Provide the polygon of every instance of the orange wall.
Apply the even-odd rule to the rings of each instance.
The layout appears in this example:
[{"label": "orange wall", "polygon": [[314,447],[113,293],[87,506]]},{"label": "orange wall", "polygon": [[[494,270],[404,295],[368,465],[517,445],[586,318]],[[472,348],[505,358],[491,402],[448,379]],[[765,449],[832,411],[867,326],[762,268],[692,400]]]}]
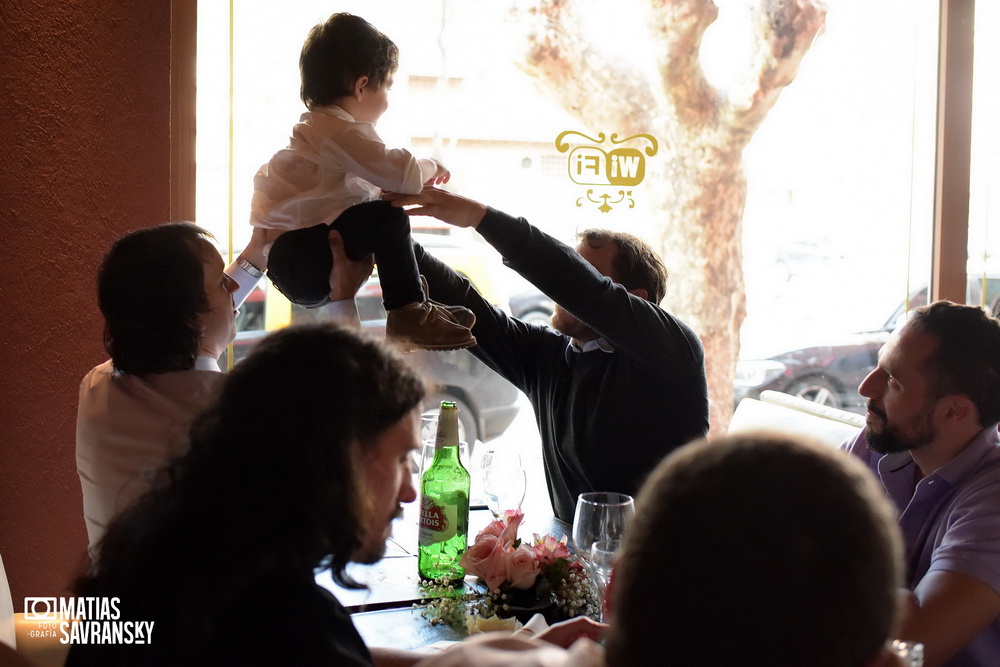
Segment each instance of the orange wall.
[{"label": "orange wall", "polygon": [[167,221],[170,201],[170,0],[81,0],[70,2],[0,0],[0,147],[0,318],[0,548],[17,610],[26,596],[59,596],[85,561],[86,536],[74,456],[74,429],[77,389],[84,372],[104,359],[95,291],[95,270],[112,240],[133,229]]}]

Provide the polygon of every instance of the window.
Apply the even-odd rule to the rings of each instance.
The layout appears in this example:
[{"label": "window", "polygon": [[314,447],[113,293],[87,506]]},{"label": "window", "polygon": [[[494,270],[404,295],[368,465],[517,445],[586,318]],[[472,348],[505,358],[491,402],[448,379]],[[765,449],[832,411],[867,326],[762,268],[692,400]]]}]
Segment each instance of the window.
[{"label": "window", "polygon": [[976,6],[971,171],[969,231],[969,249],[970,303],[992,306],[1000,296],[1000,127],[996,121],[1000,116],[1000,72],[992,65],[1000,60],[1000,49],[992,37],[1000,28],[1000,7],[997,3],[979,2]]},{"label": "window", "polygon": [[[856,388],[899,314],[918,300],[930,273],[939,3],[934,0],[846,1],[830,4],[825,29],[805,55],[794,81],[784,90],[742,154],[748,184],[740,234],[747,315],[740,331],[741,356],[734,380],[731,367],[716,369],[709,382],[735,385],[735,399],[772,388],[852,409],[858,406]],[[576,231],[593,226],[631,230],[662,249],[662,226],[671,213],[658,207],[671,183],[663,174],[672,140],[653,127],[659,150],[647,159],[647,178],[604,213],[571,178],[567,154],[556,147],[556,138],[565,131],[614,133],[618,127],[586,127],[515,64],[524,31],[504,3],[372,1],[271,3],[261,0],[232,3],[232,98],[229,92],[229,7],[199,3],[198,220],[240,249],[249,236],[248,213],[253,174],[286,140],[303,106],[298,98],[298,53],[308,29],[336,9],[363,16],[398,43],[402,59],[387,112],[377,127],[387,143],[441,158],[453,172],[452,188],[527,219],[568,242]],[[723,92],[744,86],[752,39],[746,0],[716,0],[720,15],[705,35],[701,59],[708,80]],[[648,69],[656,53],[642,50],[647,21],[643,3],[634,0],[583,14],[584,38],[613,58]],[[984,121],[977,125],[974,157],[970,274],[979,256],[996,263],[998,232],[988,233],[990,187],[996,211],[997,124]],[[680,248],[664,248],[665,260],[673,272],[664,306],[671,310],[684,296],[685,274]],[[996,119],[996,73],[991,81],[977,80],[976,118]],[[526,288],[509,275],[497,289],[510,294]],[[699,322],[695,327],[704,338],[717,335],[715,323]],[[976,19],[996,27],[995,8]],[[991,103],[978,96],[983,88],[995,95]]]}]

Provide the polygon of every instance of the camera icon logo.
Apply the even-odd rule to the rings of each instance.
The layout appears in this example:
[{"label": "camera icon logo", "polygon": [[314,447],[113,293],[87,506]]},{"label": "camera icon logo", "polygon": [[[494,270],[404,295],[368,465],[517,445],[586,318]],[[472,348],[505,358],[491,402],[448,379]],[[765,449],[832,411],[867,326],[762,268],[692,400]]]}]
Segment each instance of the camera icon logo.
[{"label": "camera icon logo", "polygon": [[54,621],[58,620],[58,615],[57,598],[53,597],[25,597],[24,600],[25,621]]}]

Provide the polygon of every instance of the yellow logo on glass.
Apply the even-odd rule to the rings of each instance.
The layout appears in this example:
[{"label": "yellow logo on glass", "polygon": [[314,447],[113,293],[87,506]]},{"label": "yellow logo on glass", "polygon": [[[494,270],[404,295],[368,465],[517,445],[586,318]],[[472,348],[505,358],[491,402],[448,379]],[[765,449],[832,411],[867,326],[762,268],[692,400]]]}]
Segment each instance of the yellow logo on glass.
[{"label": "yellow logo on glass", "polygon": [[[570,130],[560,133],[555,140],[555,147],[560,153],[568,153],[568,172],[572,181],[578,185],[629,188],[639,184],[644,180],[646,169],[645,157],[654,156],[658,150],[658,143],[652,135],[640,134],[621,139],[614,132],[609,137],[604,133],[599,133],[596,139],[579,132]],[[631,190],[621,190],[617,192],[598,194],[594,199],[595,189],[589,188],[585,199],[596,204],[602,204],[598,207],[603,213],[612,210],[612,205],[628,200],[630,209],[634,207]],[[605,150],[599,147],[607,140],[616,147],[631,141],[644,141],[650,143],[641,151],[635,147],[625,146]],[[577,135],[593,145],[577,145],[572,148],[564,139],[571,135]],[[584,196],[576,201],[578,207],[583,206]],[[616,194],[618,198],[612,201]]]}]

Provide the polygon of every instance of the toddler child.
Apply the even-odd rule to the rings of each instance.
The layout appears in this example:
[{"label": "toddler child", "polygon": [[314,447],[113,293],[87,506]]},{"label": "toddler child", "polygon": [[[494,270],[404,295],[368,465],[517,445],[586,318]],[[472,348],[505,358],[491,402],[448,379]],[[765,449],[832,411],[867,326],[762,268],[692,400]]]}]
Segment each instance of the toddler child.
[{"label": "toddler child", "polygon": [[293,129],[289,146],[277,152],[255,175],[250,224],[256,228],[247,254],[252,263],[265,262],[271,282],[292,302],[308,308],[320,307],[329,300],[329,275],[333,263],[327,239],[330,228],[340,231],[348,257],[358,260],[374,252],[387,313],[386,334],[419,347],[442,350],[469,347],[476,342],[470,330],[476,319],[470,310],[433,303],[423,289],[412,247],[408,218],[403,210],[379,199],[382,190],[415,194],[426,184],[444,184],[451,178],[448,170],[434,159],[416,159],[408,150],[386,148],[373,127],[388,107],[388,94],[398,63],[397,45],[366,21],[348,13],[338,13],[311,29],[300,54],[301,97],[307,109]]}]

